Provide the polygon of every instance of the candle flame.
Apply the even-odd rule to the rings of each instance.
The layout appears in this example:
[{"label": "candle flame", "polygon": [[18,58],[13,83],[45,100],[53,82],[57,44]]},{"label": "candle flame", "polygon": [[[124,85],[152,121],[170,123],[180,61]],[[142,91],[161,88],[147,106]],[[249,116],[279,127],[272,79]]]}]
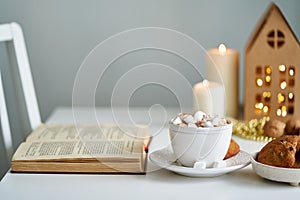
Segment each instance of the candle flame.
[{"label": "candle flame", "polygon": [[226,53],[226,46],[224,44],[220,44],[219,47],[219,52],[222,54]]},{"label": "candle flame", "polygon": [[204,81],[203,79],[203,85],[206,87],[208,87],[209,83],[209,81],[205,79]]}]

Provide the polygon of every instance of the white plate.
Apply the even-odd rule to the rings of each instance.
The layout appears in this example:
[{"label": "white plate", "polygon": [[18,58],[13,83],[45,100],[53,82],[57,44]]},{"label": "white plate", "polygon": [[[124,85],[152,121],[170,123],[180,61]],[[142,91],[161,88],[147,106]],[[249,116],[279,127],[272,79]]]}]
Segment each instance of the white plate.
[{"label": "white plate", "polygon": [[240,151],[237,155],[225,160],[226,166],[226,167],[219,168],[215,168],[199,169],[187,167],[182,166],[177,162],[172,149],[171,147],[165,147],[167,148],[160,149],[151,153],[149,156],[150,160],[155,164],[161,167],[174,172],[181,175],[192,177],[213,177],[222,175],[231,172],[235,171],[244,167],[250,164],[250,160],[251,156],[247,153],[243,151]]},{"label": "white plate", "polygon": [[260,163],[255,160],[257,154],[256,154],[251,157],[251,161],[253,170],[260,176],[262,177],[273,181],[290,183],[291,185],[295,186],[299,185],[300,181],[300,169],[276,167]]}]

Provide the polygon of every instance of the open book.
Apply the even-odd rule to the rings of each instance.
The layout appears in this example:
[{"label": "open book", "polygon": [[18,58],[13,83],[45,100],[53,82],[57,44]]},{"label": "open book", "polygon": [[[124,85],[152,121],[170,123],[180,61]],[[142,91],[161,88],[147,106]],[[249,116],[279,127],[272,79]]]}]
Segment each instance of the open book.
[{"label": "open book", "polygon": [[14,172],[48,172],[81,173],[146,173],[147,150],[150,139],[147,127],[143,126],[135,126],[123,125],[119,126],[111,124],[58,124],[43,124],[32,132],[18,148],[15,153],[12,159],[12,165],[11,170]]}]

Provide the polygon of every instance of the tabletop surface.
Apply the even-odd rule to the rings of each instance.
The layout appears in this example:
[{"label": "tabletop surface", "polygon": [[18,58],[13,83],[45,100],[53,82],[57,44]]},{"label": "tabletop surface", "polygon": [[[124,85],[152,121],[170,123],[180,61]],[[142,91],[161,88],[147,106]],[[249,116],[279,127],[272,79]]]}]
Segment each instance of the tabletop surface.
[{"label": "tabletop surface", "polygon": [[[262,178],[255,174],[250,165],[240,170],[220,176],[212,178],[195,178],[182,176],[158,167],[149,161],[148,164],[148,173],[145,175],[114,175],[92,174],[44,174],[14,173],[8,172],[4,177],[0,183],[0,199],[20,199],[24,200],[29,199],[136,199],[209,199],[241,199],[245,200],[256,199],[299,199],[300,186],[294,187],[288,184],[269,181]],[[151,152],[169,145],[168,120],[181,111],[175,108],[169,109],[154,106],[149,109],[143,108],[98,108],[94,109],[88,108],[59,108],[54,111],[47,121],[47,123],[91,123],[98,122],[103,123],[107,122],[122,123],[135,123],[148,124],[150,128],[150,133],[153,137],[149,150]],[[234,137],[239,144],[242,150],[246,151],[251,154],[260,150],[265,143],[241,139],[243,138]]]}]

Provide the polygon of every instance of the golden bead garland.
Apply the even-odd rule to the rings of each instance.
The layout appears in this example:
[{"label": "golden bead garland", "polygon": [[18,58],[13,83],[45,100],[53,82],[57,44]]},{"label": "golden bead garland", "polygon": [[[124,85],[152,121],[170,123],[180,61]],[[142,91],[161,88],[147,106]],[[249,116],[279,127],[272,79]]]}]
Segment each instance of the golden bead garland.
[{"label": "golden bead garland", "polygon": [[232,133],[237,136],[247,139],[252,140],[266,142],[268,142],[274,139],[275,138],[269,137],[264,135],[264,131],[263,128],[266,122],[269,121],[270,118],[268,117],[264,117],[260,119],[252,119],[248,121],[241,121],[234,119],[230,119],[233,123],[233,131]]}]

